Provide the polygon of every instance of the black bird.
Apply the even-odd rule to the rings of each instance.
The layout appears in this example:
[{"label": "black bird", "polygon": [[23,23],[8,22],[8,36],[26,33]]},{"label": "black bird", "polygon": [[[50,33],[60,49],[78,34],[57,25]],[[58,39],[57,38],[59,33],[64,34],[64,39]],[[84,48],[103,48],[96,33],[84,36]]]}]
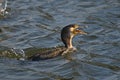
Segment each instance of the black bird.
[{"label": "black bird", "polygon": [[69,25],[64,27],[61,31],[61,39],[65,46],[52,47],[52,48],[44,50],[44,51],[37,53],[27,58],[30,60],[35,61],[49,59],[55,57],[59,55],[64,55],[68,53],[68,52],[72,52],[76,50],[77,50],[74,46],[73,48],[72,41],[73,37],[78,34],[87,34],[87,33],[79,29],[79,26],[76,24],[71,24]]}]

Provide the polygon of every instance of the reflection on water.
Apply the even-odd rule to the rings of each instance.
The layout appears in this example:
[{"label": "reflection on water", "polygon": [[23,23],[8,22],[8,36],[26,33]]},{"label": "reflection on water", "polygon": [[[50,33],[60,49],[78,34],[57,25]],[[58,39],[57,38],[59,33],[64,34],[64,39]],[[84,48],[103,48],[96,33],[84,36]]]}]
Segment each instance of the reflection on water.
[{"label": "reflection on water", "polygon": [[[73,0],[36,0],[8,0],[8,4],[9,14],[6,16],[0,18],[0,54],[6,53],[13,54],[17,54],[11,56],[16,58],[16,59],[10,59],[1,57],[0,60],[0,78],[3,80],[19,80],[23,79],[28,80],[65,80],[119,80],[120,78],[120,22],[120,1],[118,0]],[[89,26],[86,27],[81,28],[90,34],[83,36],[78,36],[74,38],[73,44],[77,47],[78,51],[74,54],[70,56],[74,60],[68,60],[65,58],[60,56],[52,59],[35,62],[30,61],[16,60],[19,54],[24,57],[25,55],[23,50],[30,48],[43,48],[54,47],[59,45],[63,45],[60,39],[60,30],[65,26],[72,23],[76,23],[80,25]],[[33,52],[37,52],[34,49]]]}]

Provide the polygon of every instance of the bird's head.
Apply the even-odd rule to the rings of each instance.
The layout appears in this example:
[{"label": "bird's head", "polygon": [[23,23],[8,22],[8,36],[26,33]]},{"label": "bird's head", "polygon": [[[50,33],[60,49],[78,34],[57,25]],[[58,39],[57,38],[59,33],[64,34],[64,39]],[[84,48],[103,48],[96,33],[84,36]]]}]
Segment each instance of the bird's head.
[{"label": "bird's head", "polygon": [[80,26],[76,24],[71,24],[73,25],[69,25],[70,34],[74,36],[73,37],[78,34],[88,34],[82,30],[78,29],[80,28]]},{"label": "bird's head", "polygon": [[66,48],[73,48],[72,43],[72,39],[75,35],[80,34],[88,34],[82,30],[78,29],[81,27],[79,25],[75,24],[71,24],[69,25],[64,27],[61,32],[61,38],[63,42],[64,43]]}]

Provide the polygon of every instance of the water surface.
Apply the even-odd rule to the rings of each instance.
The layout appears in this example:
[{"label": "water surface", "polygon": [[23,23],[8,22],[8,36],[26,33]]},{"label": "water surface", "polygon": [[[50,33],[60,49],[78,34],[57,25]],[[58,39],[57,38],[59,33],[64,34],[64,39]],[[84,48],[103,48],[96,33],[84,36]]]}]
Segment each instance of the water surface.
[{"label": "water surface", "polygon": [[24,61],[13,59],[4,58],[0,58],[0,79],[5,80],[22,80],[20,79],[27,80],[120,80],[120,1],[118,0],[8,0],[8,4],[9,14],[4,17],[0,18],[0,52],[2,53],[9,50],[16,49],[17,49],[18,53],[22,53],[21,50],[34,47],[39,48],[54,47],[59,45],[63,45],[61,41],[60,40],[60,31],[65,25],[76,23],[80,25],[89,26],[87,27],[83,27],[84,30],[90,34],[83,36],[80,35],[75,37],[73,43],[77,48],[79,50],[70,56],[75,59],[70,61],[63,57],[57,57],[52,59],[41,61],[36,62],[28,61]]}]

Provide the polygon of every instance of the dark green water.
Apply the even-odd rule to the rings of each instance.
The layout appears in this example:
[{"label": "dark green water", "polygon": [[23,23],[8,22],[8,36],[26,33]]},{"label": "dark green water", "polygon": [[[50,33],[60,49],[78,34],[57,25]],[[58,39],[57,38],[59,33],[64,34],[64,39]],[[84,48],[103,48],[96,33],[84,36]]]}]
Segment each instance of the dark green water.
[{"label": "dark green water", "polygon": [[70,61],[63,57],[57,57],[52,59],[35,62],[29,61],[24,61],[13,59],[4,58],[0,58],[0,80],[120,80],[120,1],[118,0],[8,0],[8,4],[9,14],[4,18],[0,18],[0,52],[1,54],[6,52],[9,50],[13,51],[13,53],[21,53],[23,54],[22,50],[34,47],[40,48],[53,47],[60,45],[63,45],[61,41],[60,40],[60,31],[65,25],[76,23],[80,25],[83,25],[88,26],[83,28],[83,29],[90,34],[83,36],[79,35],[74,38],[73,44],[77,47],[78,51],[74,53],[74,54],[70,56],[75,59]]}]

